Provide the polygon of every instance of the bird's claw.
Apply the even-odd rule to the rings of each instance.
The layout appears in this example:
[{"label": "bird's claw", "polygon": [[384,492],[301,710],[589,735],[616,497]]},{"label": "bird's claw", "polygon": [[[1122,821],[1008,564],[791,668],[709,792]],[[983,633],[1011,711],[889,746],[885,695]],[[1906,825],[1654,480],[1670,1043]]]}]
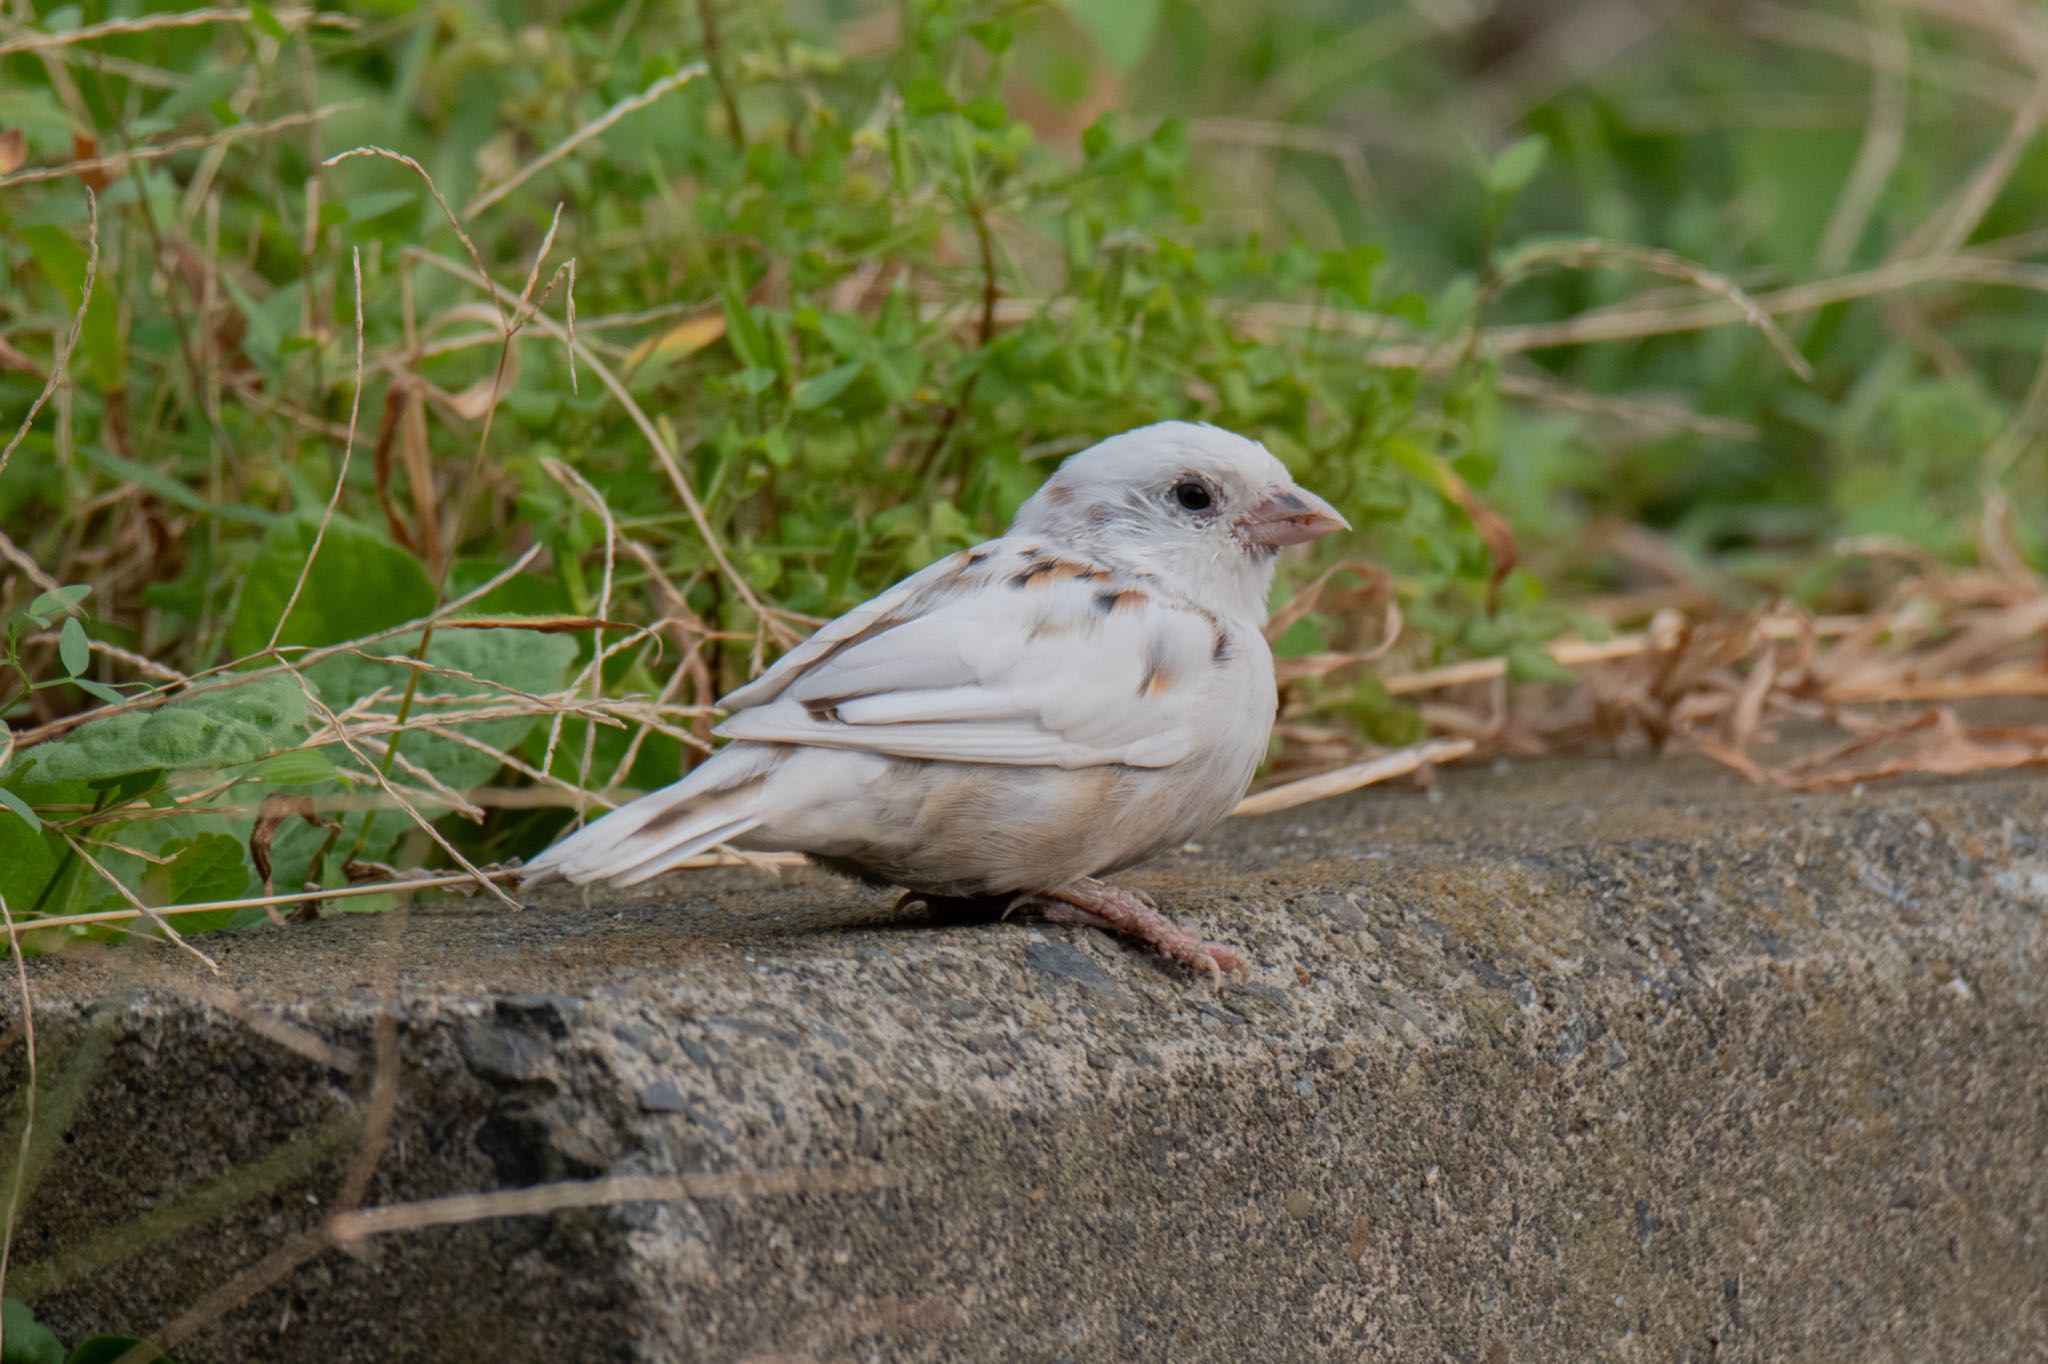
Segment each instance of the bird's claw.
[{"label": "bird's claw", "polygon": [[1094,927],[1149,944],[1163,954],[1220,979],[1223,974],[1244,969],[1244,962],[1236,950],[1225,944],[1208,941],[1164,916],[1146,899],[1136,893],[1090,879],[1055,890],[1026,897],[1051,922]]}]

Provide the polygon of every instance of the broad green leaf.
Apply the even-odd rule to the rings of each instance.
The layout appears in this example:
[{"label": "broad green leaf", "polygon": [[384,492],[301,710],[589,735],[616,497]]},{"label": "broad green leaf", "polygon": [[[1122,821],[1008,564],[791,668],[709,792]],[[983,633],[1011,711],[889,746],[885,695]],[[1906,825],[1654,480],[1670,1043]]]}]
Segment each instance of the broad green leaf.
[{"label": "broad green leaf", "polygon": [[9,1298],[0,1303],[0,1330],[5,1336],[4,1350],[0,1350],[0,1364],[66,1364],[62,1348],[54,1333],[36,1321],[30,1309],[18,1300]]},{"label": "broad green leaf", "polygon": [[[578,648],[574,637],[505,629],[437,632],[426,656],[430,664],[529,693],[547,692],[565,685]],[[401,753],[458,791],[489,781],[501,764],[491,756],[424,728],[401,739]],[[323,660],[306,671],[328,705],[338,710],[380,687],[402,690],[410,670],[403,665],[349,655]],[[415,714],[429,710],[445,715],[447,707],[428,704],[432,698],[472,696],[516,701],[495,688],[455,677],[425,672],[420,679]],[[514,749],[537,723],[535,717],[518,716],[459,725],[463,734],[499,750]],[[410,633],[380,643],[374,652],[388,656],[411,656],[419,637]]]},{"label": "broad green leaf", "polygon": [[192,840],[171,842],[158,851],[171,859],[166,865],[151,866],[141,879],[146,901],[159,905],[175,905],[241,898],[250,886],[252,874],[245,846],[240,839],[223,833],[204,833]]},{"label": "broad green leaf", "polygon": [[[5,897],[12,911],[19,915],[31,908],[56,871],[65,850],[61,840],[46,827],[35,827],[13,814],[0,815],[0,895]],[[37,781],[29,763],[16,765],[0,793],[29,806],[90,803],[91,793],[80,783],[51,784]],[[44,905],[46,912],[58,912],[69,906],[60,903]]]},{"label": "broad green leaf", "polygon": [[59,654],[60,660],[68,675],[75,678],[90,666],[90,650],[88,638],[77,617],[73,616],[65,619],[59,634]]},{"label": "broad green leaf", "polygon": [[116,777],[95,780],[87,784],[95,791],[104,793],[104,803],[109,806],[119,806],[149,794],[155,790],[164,779],[164,768],[150,767],[122,774]]},{"label": "broad green leaf", "polygon": [[154,710],[131,711],[84,724],[64,738],[29,749],[28,756],[37,761],[36,778],[41,781],[96,781],[156,769],[179,770],[222,767],[254,761],[296,744],[306,735],[307,703],[299,687],[288,677],[270,677],[244,684],[227,684],[198,690]]},{"label": "broad green leaf", "polygon": [[[414,557],[358,525],[338,519],[330,524],[316,560],[280,641],[286,644],[323,645],[356,639],[424,616],[434,607],[434,590]],[[254,655],[265,648],[312,548],[317,526],[313,522],[296,519],[273,526],[248,572],[229,634],[229,648],[240,656]]]}]

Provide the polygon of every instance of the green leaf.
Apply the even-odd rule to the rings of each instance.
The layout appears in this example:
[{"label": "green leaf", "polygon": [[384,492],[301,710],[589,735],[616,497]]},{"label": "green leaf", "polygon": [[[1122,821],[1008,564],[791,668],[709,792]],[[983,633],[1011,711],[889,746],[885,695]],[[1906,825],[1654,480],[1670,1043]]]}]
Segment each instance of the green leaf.
[{"label": "green leaf", "polygon": [[70,682],[91,696],[107,704],[122,704],[129,699],[125,694],[112,687],[87,678],[73,676]]},{"label": "green leaf", "polygon": [[9,1298],[0,1303],[0,1332],[5,1338],[4,1350],[0,1350],[0,1364],[66,1364],[63,1350],[54,1333],[36,1321],[29,1308],[17,1300]]},{"label": "green leaf", "polygon": [[279,41],[285,41],[288,36],[287,31],[277,19],[269,6],[261,0],[250,0],[251,20],[255,27],[265,34]]},{"label": "green leaf", "polygon": [[90,648],[86,633],[76,616],[66,618],[59,634],[59,652],[60,660],[68,675],[75,678],[90,666]]},{"label": "green leaf", "polygon": [[0,807],[12,812],[27,823],[31,829],[40,832],[42,827],[40,819],[34,810],[20,796],[0,786]]},{"label": "green leaf", "polygon": [[820,374],[805,378],[796,385],[792,398],[792,406],[800,411],[822,406],[843,392],[863,371],[864,363],[852,362],[837,366]]},{"label": "green leaf", "polygon": [[163,782],[164,771],[160,768],[144,768],[115,777],[97,780],[87,783],[93,790],[105,793],[105,804],[110,807],[120,806],[152,792]]},{"label": "green leaf", "polygon": [[168,95],[150,111],[153,116],[173,121],[194,110],[210,106],[233,92],[247,76],[247,68],[239,65],[227,65],[211,71],[181,73],[180,87]]},{"label": "green leaf", "polygon": [[180,770],[221,767],[250,762],[296,744],[305,735],[307,706],[304,694],[289,677],[270,677],[239,685],[229,684],[201,689],[154,710],[133,711],[88,722],[64,738],[27,750],[38,763],[36,778],[42,781],[96,781],[156,769]]},{"label": "green leaf", "polygon": [[1124,72],[1133,69],[1151,47],[1163,13],[1163,0],[1067,0],[1067,7],[1107,61]]},{"label": "green leaf", "polygon": [[[88,364],[92,383],[102,390],[119,387],[126,382],[119,304],[109,262],[102,261],[102,270],[95,282],[79,344],[79,351]],[[42,226],[23,229],[15,235],[35,259],[44,274],[63,296],[63,308],[68,313],[74,311],[83,295],[88,255],[83,243],[61,227]]]},{"label": "green leaf", "polygon": [[1511,645],[1507,651],[1510,679],[1519,682],[1543,682],[1565,685],[1575,684],[1580,680],[1578,674],[1555,659],[1540,645],[1533,642],[1519,642]]},{"label": "green leaf", "polygon": [[79,1343],[65,1360],[65,1364],[176,1364],[173,1359],[146,1340],[129,1336],[101,1335],[87,1338]]},{"label": "green leaf", "polygon": [[40,626],[47,626],[52,620],[76,607],[92,590],[90,585],[79,584],[61,587],[52,591],[42,593],[33,600],[26,609],[26,613]]},{"label": "green leaf", "polygon": [[226,520],[263,527],[271,525],[277,518],[257,510],[232,504],[214,504],[198,491],[159,469],[94,446],[84,445],[78,449],[91,462],[123,482],[133,482],[157,496],[177,505]]},{"label": "green leaf", "polygon": [[393,190],[367,193],[355,196],[345,202],[347,221],[353,224],[365,223],[417,202],[419,194],[412,190]]},{"label": "green leaf", "polygon": [[[359,526],[337,518],[329,527],[312,570],[279,642],[286,644],[319,645],[344,642],[422,617],[433,609],[435,595],[423,569],[411,555]],[[248,571],[228,637],[229,648],[242,657],[264,650],[311,550],[318,526],[309,520],[297,519],[273,526]]]},{"label": "green leaf", "polygon": [[284,333],[263,302],[243,288],[230,273],[221,273],[219,282],[245,320],[246,328],[242,341],[244,350],[260,361],[275,361]]},{"label": "green leaf", "polygon": [[224,833],[204,833],[193,839],[173,841],[159,851],[171,860],[163,865],[151,866],[141,879],[146,899],[158,905],[193,904],[241,897],[250,886],[251,872],[244,843],[238,838]]},{"label": "green leaf", "polygon": [[277,785],[300,785],[339,780],[340,774],[331,760],[319,749],[296,749],[277,754],[236,770],[232,775]]},{"label": "green leaf", "polygon": [[1548,153],[1548,141],[1540,135],[1531,135],[1518,140],[1498,155],[1486,169],[1483,184],[1489,195],[1502,199],[1513,199],[1538,175]]},{"label": "green leaf", "polygon": [[751,306],[736,288],[728,286],[721,292],[726,321],[725,340],[746,369],[766,369],[773,374],[769,342]]},{"label": "green leaf", "polygon": [[[547,692],[565,684],[578,649],[573,637],[505,629],[437,632],[427,654],[430,663],[525,692]],[[495,758],[426,729],[403,736],[401,752],[458,791],[489,781],[501,765]],[[403,688],[410,669],[356,656],[337,656],[306,670],[327,705],[340,709],[381,686]],[[458,725],[459,732],[494,748],[508,750],[516,747],[535,726],[537,717],[516,716]],[[419,678],[420,697],[503,696],[495,688],[459,678],[428,673]],[[409,656],[417,646],[418,635],[407,633],[380,646],[381,653]]]}]

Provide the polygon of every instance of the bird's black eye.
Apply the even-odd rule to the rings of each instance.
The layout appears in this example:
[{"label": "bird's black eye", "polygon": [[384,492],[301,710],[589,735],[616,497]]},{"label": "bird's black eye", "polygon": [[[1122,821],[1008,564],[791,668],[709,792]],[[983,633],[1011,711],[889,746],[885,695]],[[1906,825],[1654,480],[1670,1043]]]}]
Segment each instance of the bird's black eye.
[{"label": "bird's black eye", "polygon": [[1208,509],[1212,503],[1212,496],[1208,489],[1200,483],[1192,480],[1186,480],[1176,485],[1172,491],[1175,498],[1181,507],[1193,513]]}]

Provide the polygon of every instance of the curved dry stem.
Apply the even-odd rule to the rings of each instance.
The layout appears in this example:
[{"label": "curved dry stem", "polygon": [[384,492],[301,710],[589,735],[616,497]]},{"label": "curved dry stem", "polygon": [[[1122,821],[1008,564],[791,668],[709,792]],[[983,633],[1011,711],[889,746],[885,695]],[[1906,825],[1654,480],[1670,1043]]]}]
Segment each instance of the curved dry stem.
[{"label": "curved dry stem", "polygon": [[359,247],[351,250],[355,290],[354,305],[355,343],[354,383],[343,453],[333,488],[305,559],[268,642],[267,649],[275,649],[305,587],[343,493],[350,468],[359,418],[364,372],[364,329],[362,274]]},{"label": "curved dry stem", "polygon": [[474,198],[461,215],[464,220],[472,219],[524,184],[542,170],[569,155],[628,115],[655,102],[664,95],[702,76],[707,68],[703,62],[698,62],[653,82],[637,94],[621,99],[597,118],[582,126],[556,146],[529,163],[502,182]]},{"label": "curved dry stem", "polygon": [[121,174],[132,164],[154,161],[189,151],[198,150],[263,136],[323,120],[333,114],[356,107],[361,101],[343,101],[264,122],[233,125],[214,133],[188,137],[113,153],[0,175],[0,189],[105,171]]},{"label": "curved dry stem", "polygon": [[[406,154],[376,145],[366,144],[334,154],[319,163],[319,169],[328,169],[348,159],[367,156],[394,161],[411,169],[422,179],[472,261],[479,275],[488,278],[488,272],[478,249],[431,176],[417,160]],[[501,303],[497,309],[501,328],[509,329],[509,320]],[[495,285],[492,294],[494,304],[498,302]]]},{"label": "curved dry stem", "polygon": [[[532,319],[538,329],[571,346],[611,394],[618,400],[653,451],[657,461],[699,533],[720,572],[767,633],[786,648],[799,638],[761,601],[730,560],[701,503],[681,469],[676,454],[623,382],[583,341],[572,338],[563,327],[541,314]],[[506,293],[479,268],[474,274],[444,256],[416,249],[408,254],[450,275],[491,291],[495,298]]]},{"label": "curved dry stem", "polygon": [[1732,305],[1743,322],[1760,332],[1794,374],[1810,382],[1816,377],[1810,364],[1763,306],[1732,280],[1692,260],[1668,250],[1597,239],[1539,244],[1509,256],[1489,283],[1487,293],[1495,293],[1520,276],[1545,268],[1580,270],[1619,264],[1643,269],[1691,285]]},{"label": "curved dry stem", "polygon": [[[4,472],[15,451],[23,441],[39,413],[65,377],[69,361],[82,333],[82,328],[91,302],[99,261],[99,221],[96,196],[88,186],[86,190],[88,210],[88,254],[80,301],[68,334],[54,357],[46,383],[30,406],[14,435],[0,451],[0,475]],[[0,189],[5,187],[6,179],[0,176]]]},{"label": "curved dry stem", "polygon": [[[211,7],[107,21],[57,33],[32,33],[0,43],[0,57],[145,32],[219,24],[248,24],[255,20],[255,11],[248,7]],[[275,21],[288,29],[303,26],[332,28],[353,31],[360,27],[358,20],[348,16],[300,9],[279,8],[271,12]]]}]

